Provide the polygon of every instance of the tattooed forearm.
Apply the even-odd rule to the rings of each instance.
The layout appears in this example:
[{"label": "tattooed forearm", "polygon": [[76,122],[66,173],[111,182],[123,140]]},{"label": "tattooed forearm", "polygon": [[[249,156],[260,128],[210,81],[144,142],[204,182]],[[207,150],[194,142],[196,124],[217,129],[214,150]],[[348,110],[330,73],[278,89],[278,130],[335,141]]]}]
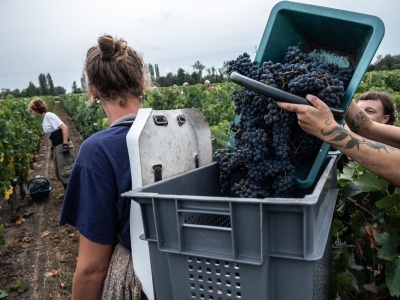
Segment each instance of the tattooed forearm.
[{"label": "tattooed forearm", "polygon": [[394,149],[395,148],[389,147],[387,145],[380,143],[372,141],[371,141],[367,143],[368,146],[374,149],[377,149],[379,152],[381,148],[382,149],[386,151],[388,154],[388,150],[386,149],[390,148]]},{"label": "tattooed forearm", "polygon": [[335,126],[330,130],[326,132],[325,133],[323,129],[322,128],[321,133],[324,137],[325,136],[336,134],[338,135],[330,141],[341,141],[345,139],[345,138],[349,136],[348,132],[342,127],[340,126]]},{"label": "tattooed forearm", "polygon": [[358,113],[349,125],[349,127],[353,132],[358,133],[362,124],[367,121],[371,120],[369,116],[366,114],[364,110],[363,110]]},{"label": "tattooed forearm", "polygon": [[338,148],[349,149],[356,147],[359,151],[360,142],[364,142],[362,141],[364,140],[360,141],[351,136],[343,127],[339,126],[335,126],[334,128],[326,132],[322,131],[321,129],[321,134],[325,136],[333,135],[337,135],[330,139],[330,142],[339,142],[344,140],[348,137],[351,139],[344,145],[339,145],[335,144]]},{"label": "tattooed forearm", "polygon": [[[388,149],[394,150],[398,150],[398,149],[388,146],[384,144],[373,141],[370,141],[363,138],[358,139],[349,134],[347,130],[340,126],[336,126],[330,130],[325,133],[322,129],[320,133],[324,136],[334,135],[335,136],[328,141],[335,143],[335,147],[345,149],[350,149],[356,147],[359,151],[360,144],[365,144],[371,148],[379,151],[382,149],[388,153]],[[345,145],[338,145],[334,142],[338,142],[344,141],[348,137],[349,139]]]}]

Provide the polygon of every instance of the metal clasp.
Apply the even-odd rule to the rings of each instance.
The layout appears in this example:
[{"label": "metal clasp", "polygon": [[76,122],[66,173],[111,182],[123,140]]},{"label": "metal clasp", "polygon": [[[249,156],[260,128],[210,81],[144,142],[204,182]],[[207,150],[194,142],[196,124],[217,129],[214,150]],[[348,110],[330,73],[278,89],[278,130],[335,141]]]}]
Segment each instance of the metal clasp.
[{"label": "metal clasp", "polygon": [[166,126],[168,125],[168,121],[167,118],[163,115],[153,115],[153,119],[156,125],[161,126]]}]

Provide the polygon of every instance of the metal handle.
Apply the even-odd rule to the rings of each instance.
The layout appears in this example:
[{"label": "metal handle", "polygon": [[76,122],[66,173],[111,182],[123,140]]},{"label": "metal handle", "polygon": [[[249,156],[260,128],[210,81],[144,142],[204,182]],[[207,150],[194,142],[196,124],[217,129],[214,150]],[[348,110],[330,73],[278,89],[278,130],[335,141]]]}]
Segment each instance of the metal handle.
[{"label": "metal handle", "polygon": [[[232,72],[230,76],[231,80],[236,83],[244,87],[254,91],[265,96],[269,97],[282,102],[286,102],[295,104],[312,105],[307,99],[301,97],[270,86],[257,81],[240,74],[236,72]],[[344,112],[344,109],[338,108],[334,108],[328,107],[334,115],[343,116]]]}]

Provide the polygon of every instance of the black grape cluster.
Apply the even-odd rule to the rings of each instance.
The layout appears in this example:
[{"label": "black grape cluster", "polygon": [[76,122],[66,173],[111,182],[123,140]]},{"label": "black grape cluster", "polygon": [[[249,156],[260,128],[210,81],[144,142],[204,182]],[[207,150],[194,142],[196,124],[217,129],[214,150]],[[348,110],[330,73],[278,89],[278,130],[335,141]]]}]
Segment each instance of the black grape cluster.
[{"label": "black grape cluster", "polygon": [[[299,163],[303,163],[315,158],[321,146],[321,141],[302,130],[297,124],[296,114],[280,109],[274,100],[247,89],[243,88],[232,92],[236,115],[240,115],[239,121],[231,122],[231,130],[234,134],[235,150],[229,148],[217,150],[214,155],[220,166],[220,178],[222,193],[229,196],[251,198],[280,197],[289,197],[295,186],[295,170]],[[352,68],[345,68],[319,61],[308,54],[302,52],[298,46],[290,46],[284,56],[282,62],[275,63],[268,61],[259,66],[257,62],[251,61],[250,56],[246,53],[229,62],[228,75],[235,71],[243,75],[276,88],[304,97],[308,94],[313,94],[332,107],[338,107],[344,97],[345,92],[352,75]]]}]

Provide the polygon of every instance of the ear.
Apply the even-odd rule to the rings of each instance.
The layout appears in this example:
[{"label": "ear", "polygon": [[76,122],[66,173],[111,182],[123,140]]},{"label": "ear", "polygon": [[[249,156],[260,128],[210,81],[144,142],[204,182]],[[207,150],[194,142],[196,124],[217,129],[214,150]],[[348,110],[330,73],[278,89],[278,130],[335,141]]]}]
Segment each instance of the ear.
[{"label": "ear", "polygon": [[88,83],[88,90],[90,95],[92,99],[92,101],[95,99],[99,97],[99,96],[96,90],[91,83]]},{"label": "ear", "polygon": [[98,104],[94,101],[98,98],[101,98],[99,97],[99,93],[97,91],[89,81],[88,85],[88,89],[90,96],[90,101],[91,99],[92,103],[94,103]]},{"label": "ear", "polygon": [[390,116],[388,115],[384,115],[383,120],[382,119],[381,123],[386,124],[387,124],[390,118]]}]

